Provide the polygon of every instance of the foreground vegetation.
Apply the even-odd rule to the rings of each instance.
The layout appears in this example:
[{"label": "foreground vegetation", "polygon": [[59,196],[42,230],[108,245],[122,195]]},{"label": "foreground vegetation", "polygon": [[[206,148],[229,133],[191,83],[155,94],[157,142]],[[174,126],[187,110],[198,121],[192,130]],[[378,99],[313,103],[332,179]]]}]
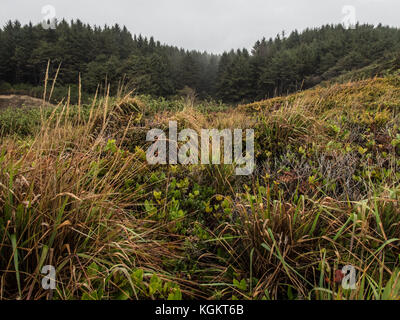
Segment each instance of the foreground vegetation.
[{"label": "foreground vegetation", "polygon": [[[400,178],[400,129],[399,125],[400,79],[393,76],[318,88],[285,97],[276,98],[233,109],[209,104],[192,104],[188,101],[170,101],[120,93],[115,97],[95,97],[92,103],[72,105],[66,99],[55,108],[18,109],[0,112],[0,299],[357,299],[400,299],[400,220],[399,216]],[[251,177],[236,177],[232,166],[148,166],[145,156],[147,130],[154,128],[167,129],[169,120],[177,120],[181,128],[255,128],[257,169]],[[357,271],[357,289],[343,290],[335,275],[344,265],[353,265]],[[41,289],[41,267],[54,264],[57,270],[57,288],[52,292]]]}]

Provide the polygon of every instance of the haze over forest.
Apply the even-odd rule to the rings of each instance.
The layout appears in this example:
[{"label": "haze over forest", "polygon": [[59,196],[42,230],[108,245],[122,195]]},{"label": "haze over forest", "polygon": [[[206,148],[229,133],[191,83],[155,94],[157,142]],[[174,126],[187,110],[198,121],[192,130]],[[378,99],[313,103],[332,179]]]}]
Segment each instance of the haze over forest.
[{"label": "haze over forest", "polygon": [[243,49],[232,50],[221,55],[210,54],[206,52],[191,51],[163,44],[156,39],[131,34],[125,26],[117,25],[100,27],[87,25],[79,20],[69,22],[64,20],[58,21],[55,28],[45,29],[40,25],[23,25],[17,21],[9,21],[0,31],[0,92],[28,91],[30,95],[41,95],[47,62],[51,60],[52,74],[61,65],[58,84],[59,88],[72,86],[73,97],[77,97],[76,87],[81,73],[84,93],[94,93],[99,84],[107,82],[111,84],[111,93],[115,93],[123,78],[123,83],[140,94],[169,97],[191,89],[202,99],[213,99],[231,103],[248,102],[309,88],[324,81],[333,79],[381,60],[396,60],[400,41],[400,30],[392,27],[357,24],[354,28],[345,28],[342,24],[328,25],[299,32],[295,30],[289,34],[283,32],[274,38],[262,38],[256,42],[251,50]]},{"label": "haze over forest", "polygon": [[106,1],[86,0],[80,4],[73,4],[60,0],[1,0],[0,26],[4,26],[8,20],[19,20],[23,25],[31,22],[35,24],[41,22],[44,17],[52,16],[50,11],[41,12],[44,6],[51,5],[54,9],[54,15],[59,21],[64,18],[68,21],[78,19],[93,26],[113,25],[117,23],[126,26],[130,32],[148,37],[152,36],[163,43],[190,50],[205,51],[216,54],[221,54],[232,49],[245,48],[250,51],[254,43],[260,39],[274,37],[284,30],[288,34],[296,29],[300,32],[308,28],[318,27],[327,24],[337,24],[342,22],[348,13],[342,11],[347,6],[354,7],[354,19],[362,24],[366,23],[376,25],[380,23],[396,27],[400,26],[398,17],[400,10],[400,3],[396,0],[304,0],[300,1],[286,0],[220,0],[216,1],[212,0],[197,1],[189,0],[172,0],[168,1],[148,0],[124,0]]}]

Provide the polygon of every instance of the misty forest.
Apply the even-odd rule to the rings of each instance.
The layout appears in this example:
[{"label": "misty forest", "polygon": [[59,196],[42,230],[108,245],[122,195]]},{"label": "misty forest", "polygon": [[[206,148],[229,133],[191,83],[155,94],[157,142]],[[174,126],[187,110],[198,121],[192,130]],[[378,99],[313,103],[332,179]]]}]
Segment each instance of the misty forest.
[{"label": "misty forest", "polygon": [[391,60],[397,57],[400,44],[400,30],[390,27],[367,25],[357,25],[355,29],[347,30],[341,25],[327,25],[320,28],[306,30],[300,33],[295,31],[288,35],[283,32],[274,39],[261,39],[255,43],[251,52],[245,49],[234,50],[217,55],[204,52],[190,51],[162,44],[154,39],[132,34],[125,28],[118,25],[101,27],[92,27],[78,20],[68,23],[63,19],[54,29],[44,30],[41,25],[34,26],[31,24],[23,26],[17,21],[9,21],[0,32],[0,92],[18,90],[35,92],[39,97],[42,93],[46,67],[49,58],[54,69],[61,65],[58,81],[59,86],[75,88],[73,97],[77,97],[77,86],[79,73],[82,77],[83,91],[94,94],[99,84],[111,83],[111,90],[115,93],[119,85],[119,81],[123,81],[140,94],[169,97],[177,94],[186,87],[194,90],[200,98],[219,100],[230,103],[250,102],[309,88],[353,70],[367,66],[374,62]]}]

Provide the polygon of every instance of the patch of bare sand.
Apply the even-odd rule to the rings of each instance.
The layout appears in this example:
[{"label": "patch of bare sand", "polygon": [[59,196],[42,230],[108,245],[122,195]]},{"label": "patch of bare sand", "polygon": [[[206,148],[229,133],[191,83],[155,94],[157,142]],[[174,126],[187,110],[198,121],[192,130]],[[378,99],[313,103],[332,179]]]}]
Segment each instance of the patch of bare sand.
[{"label": "patch of bare sand", "polygon": [[[24,95],[0,95],[0,110],[3,109],[10,107],[12,108],[31,107],[38,107],[42,105],[43,105],[43,101],[44,100]],[[46,102],[45,106],[50,106],[50,104]]]}]

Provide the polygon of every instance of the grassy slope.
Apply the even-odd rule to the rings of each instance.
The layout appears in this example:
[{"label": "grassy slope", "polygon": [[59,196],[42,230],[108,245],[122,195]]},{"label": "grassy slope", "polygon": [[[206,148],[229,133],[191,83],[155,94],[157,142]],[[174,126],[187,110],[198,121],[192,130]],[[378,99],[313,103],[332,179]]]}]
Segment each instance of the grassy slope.
[{"label": "grassy slope", "polygon": [[[156,101],[143,97],[94,100],[93,106],[60,105],[56,111],[48,110],[42,117],[47,120],[40,125],[35,122],[4,129],[0,149],[0,299],[49,297],[49,292],[40,289],[40,267],[50,263],[57,267],[57,290],[53,293],[56,299],[155,299],[159,298],[264,299],[398,299],[400,295],[399,274],[400,234],[399,203],[399,171],[400,133],[399,129],[400,81],[395,76],[322,88],[226,110],[216,111],[211,105],[188,107],[179,102]],[[253,177],[234,177],[232,166],[148,166],[145,159],[145,134],[148,129],[156,127],[166,128],[170,119],[178,120],[181,128],[255,128],[257,169]],[[335,271],[350,263],[357,268],[357,290],[345,291],[334,280]],[[1,113],[0,122],[9,123],[10,113]],[[30,117],[42,118],[38,112]]]},{"label": "grassy slope", "polygon": [[351,81],[356,81],[373,78],[374,77],[381,77],[393,75],[398,75],[400,68],[400,57],[398,53],[394,52],[392,54],[386,55],[375,61],[371,64],[361,68],[349,71],[342,71],[340,75],[332,78],[328,81],[322,83],[322,85],[328,85],[328,87],[330,83],[345,83]]}]

